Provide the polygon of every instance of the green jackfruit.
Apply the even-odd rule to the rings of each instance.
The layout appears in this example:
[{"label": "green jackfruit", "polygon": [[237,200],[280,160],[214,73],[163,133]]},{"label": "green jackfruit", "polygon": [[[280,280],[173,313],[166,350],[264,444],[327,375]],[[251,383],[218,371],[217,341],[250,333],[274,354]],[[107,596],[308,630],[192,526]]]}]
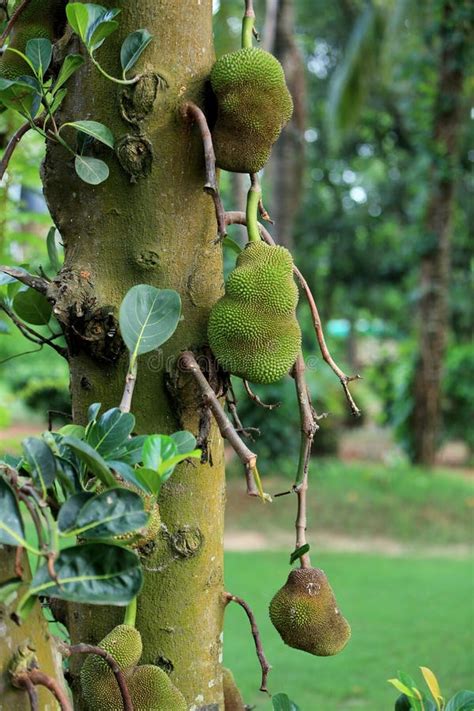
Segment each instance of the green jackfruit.
[{"label": "green jackfruit", "polygon": [[[13,27],[9,36],[8,47],[15,49],[24,53],[29,40],[37,38],[48,39],[53,42],[55,32],[55,26],[60,10],[63,14],[64,0],[31,0]],[[18,55],[11,51],[5,51],[0,61],[0,78],[14,80],[23,75],[31,75],[32,71],[28,64]]]},{"label": "green jackfruit", "polygon": [[[107,662],[97,655],[89,655],[83,665],[80,673],[81,685],[84,697],[90,711],[112,711],[117,708],[122,708],[120,693],[115,677]],[[142,652],[142,642],[140,634],[133,626],[123,624],[114,628],[98,645],[112,656],[121,670],[125,670],[136,665],[140,660]]]},{"label": "green jackfruit", "polygon": [[293,365],[301,348],[301,334],[295,312],[298,299],[298,291],[293,278],[291,254],[281,246],[270,246],[263,242],[251,242],[239,256],[235,268],[227,280],[225,295],[214,306],[209,317],[208,336],[210,347],[221,366],[229,372],[255,383],[271,383],[283,377]]},{"label": "green jackfruit", "polygon": [[293,570],[290,574],[286,583],[275,595],[270,604],[270,618],[285,643],[290,646],[318,656],[329,656],[337,654],[345,647],[351,636],[350,626],[339,610],[333,591],[324,572],[320,569],[309,568]]},{"label": "green jackfruit", "polygon": [[224,711],[245,711],[245,705],[232,673],[229,669],[223,667],[223,680],[224,702]]},{"label": "green jackfruit", "polygon": [[212,133],[217,165],[221,168],[235,172],[251,173],[258,172],[265,164],[269,158],[271,147],[292,115],[293,103],[285,82],[285,77],[281,64],[270,53],[258,48],[245,48],[219,57],[211,72],[211,85],[217,99],[217,119]]},{"label": "green jackfruit", "polygon": [[141,665],[127,673],[127,682],[133,704],[134,711],[186,711],[188,707],[184,697],[180,691],[174,685],[164,670],[159,667],[152,665]]}]

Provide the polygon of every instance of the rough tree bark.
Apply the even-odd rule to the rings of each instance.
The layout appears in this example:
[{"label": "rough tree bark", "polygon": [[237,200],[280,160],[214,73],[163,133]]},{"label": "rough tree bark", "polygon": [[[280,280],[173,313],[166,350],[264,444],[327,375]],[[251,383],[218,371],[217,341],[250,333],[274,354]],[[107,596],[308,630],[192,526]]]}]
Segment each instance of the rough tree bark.
[{"label": "rough tree bark", "polygon": [[280,61],[284,70],[288,86],[294,102],[294,111],[291,121],[284,129],[278,141],[274,146],[267,170],[269,175],[271,200],[268,206],[270,215],[275,222],[279,243],[291,248],[293,244],[293,235],[295,218],[301,202],[304,171],[304,159],[305,101],[306,97],[304,63],[299,49],[295,41],[295,0],[267,0],[267,7],[263,43],[266,50],[272,52]]},{"label": "rough tree bark", "polygon": [[432,186],[426,212],[424,230],[434,240],[433,248],[421,259],[420,274],[419,330],[419,356],[415,375],[413,424],[414,432],[414,458],[417,463],[429,466],[433,465],[439,442],[441,411],[441,379],[449,320],[448,305],[450,266],[450,249],[455,183],[455,172],[458,138],[462,124],[461,120],[464,56],[472,29],[462,10],[468,8],[468,3],[446,0],[442,3],[439,35],[441,43],[438,66],[438,83],[433,128],[433,134],[435,162],[432,167],[429,181]]},{"label": "rough tree bark", "polygon": [[[132,411],[137,415],[137,430],[142,433],[168,433],[184,427],[196,431],[199,397],[182,375],[177,378],[172,393],[166,383],[181,349],[197,349],[205,343],[208,312],[222,291],[221,247],[213,244],[217,228],[211,198],[203,192],[204,176],[203,153],[198,131],[186,123],[179,112],[182,101],[191,100],[203,106],[206,80],[215,57],[212,42],[212,1],[178,2],[171,0],[122,1],[119,31],[104,45],[99,58],[110,73],[119,76],[119,46],[129,32],[145,26],[155,36],[138,69],[147,73],[134,89],[123,89],[105,79],[87,62],[72,84],[60,120],[93,119],[109,125],[117,140],[116,157],[97,151],[111,166],[110,178],[97,188],[86,185],[76,177],[68,155],[58,146],[49,146],[43,172],[45,192],[51,213],[65,244],[66,264],[50,290],[55,313],[66,329],[71,353],[71,389],[75,422],[83,422],[90,402],[101,402],[105,407],[119,405],[127,362],[115,332],[118,305],[128,289],[139,282],[177,290],[182,298],[184,319],[171,341],[159,352],[141,358]],[[159,496],[163,528],[154,548],[143,557],[145,584],[139,602],[137,625],[144,639],[143,662],[159,664],[169,672],[193,709],[222,708],[223,536],[224,485],[223,446],[219,433],[213,426],[210,437],[211,465],[183,464]],[[122,617],[122,610],[69,605],[67,616],[73,641],[96,642]],[[83,709],[77,677],[80,660],[72,665],[76,709]],[[166,83],[157,83],[154,71],[164,77]],[[114,8],[116,1],[101,3]]]}]

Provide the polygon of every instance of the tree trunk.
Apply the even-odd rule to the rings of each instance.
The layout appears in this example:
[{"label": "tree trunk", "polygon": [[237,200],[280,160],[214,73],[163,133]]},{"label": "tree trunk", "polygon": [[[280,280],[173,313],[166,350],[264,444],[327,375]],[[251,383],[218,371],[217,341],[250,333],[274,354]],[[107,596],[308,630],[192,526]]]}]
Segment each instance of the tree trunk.
[{"label": "tree trunk", "polygon": [[419,335],[420,347],[415,379],[414,393],[415,403],[413,416],[414,438],[414,460],[418,463],[429,466],[433,465],[439,441],[441,414],[441,390],[442,370],[449,322],[448,305],[450,267],[450,248],[458,136],[460,131],[463,81],[463,56],[468,42],[469,24],[462,15],[468,4],[445,0],[442,4],[442,14],[439,34],[441,43],[438,70],[439,79],[434,117],[433,134],[435,163],[432,167],[429,181],[432,187],[427,207],[424,229],[427,236],[433,240],[433,247],[422,257],[420,270]]},{"label": "tree trunk", "polygon": [[[109,125],[117,139],[116,156],[97,150],[110,166],[110,178],[97,188],[86,185],[76,177],[68,155],[57,145],[49,147],[44,169],[44,187],[50,209],[65,244],[66,264],[51,288],[55,312],[66,328],[72,353],[70,364],[74,422],[84,422],[89,404],[100,401],[106,407],[119,405],[127,362],[115,335],[117,308],[128,289],[139,282],[177,290],[182,297],[184,318],[172,339],[161,350],[140,358],[133,408],[139,433],[166,433],[185,428],[197,432],[198,394],[181,377],[171,395],[167,381],[182,349],[199,349],[206,341],[207,315],[221,293],[223,284],[220,246],[212,244],[217,231],[211,198],[203,192],[204,176],[203,150],[197,129],[186,124],[180,113],[180,103],[190,99],[203,106],[206,80],[214,61],[211,0],[192,3],[169,0],[128,1],[121,3],[120,27],[97,55],[109,72],[119,77],[119,44],[129,32],[146,26],[154,36],[138,69],[148,73],[134,90],[120,88],[103,78],[88,61],[70,88],[61,120],[94,119]],[[162,529],[154,549],[143,557],[145,584],[140,596],[137,624],[144,641],[143,662],[159,664],[169,672],[193,709],[222,709],[223,535],[224,487],[223,445],[219,433],[213,426],[209,441],[212,465],[184,464],[178,468],[160,494]],[[121,619],[124,610],[70,605],[67,622],[74,641],[96,642]],[[73,665],[75,708],[84,709],[77,683],[79,661]],[[168,86],[155,82],[153,71],[164,77]]]},{"label": "tree trunk", "polygon": [[282,64],[288,85],[294,104],[294,111],[291,121],[283,130],[279,139],[273,148],[268,167],[271,200],[268,206],[270,215],[274,221],[279,243],[291,249],[294,242],[293,235],[295,218],[301,202],[304,171],[305,79],[303,59],[294,38],[294,22],[295,5],[294,0],[268,0],[264,36],[264,48],[274,54]]}]

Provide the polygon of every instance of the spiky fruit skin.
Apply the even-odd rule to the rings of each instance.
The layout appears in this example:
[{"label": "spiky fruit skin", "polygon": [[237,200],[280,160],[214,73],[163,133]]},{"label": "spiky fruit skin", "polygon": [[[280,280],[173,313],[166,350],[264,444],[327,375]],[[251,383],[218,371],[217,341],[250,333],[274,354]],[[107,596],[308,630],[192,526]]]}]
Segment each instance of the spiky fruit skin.
[{"label": "spiky fruit skin", "polygon": [[234,269],[227,280],[225,295],[215,304],[210,314],[208,329],[209,344],[217,360],[224,369],[253,383],[270,383],[279,380],[292,367],[301,348],[301,334],[295,311],[298,300],[298,291],[293,278],[291,254],[281,246],[270,246],[263,242],[251,242],[239,255]]},{"label": "spiky fruit skin", "polygon": [[324,571],[312,568],[292,570],[285,585],[276,593],[270,604],[270,619],[285,643],[290,646],[317,656],[331,656],[337,654],[345,647],[351,636],[351,629],[338,607],[335,597]]},{"label": "spiky fruit skin", "polygon": [[[97,655],[89,655],[82,667],[80,675],[82,692],[90,711],[106,711],[117,708],[122,709],[120,692],[114,675],[106,661]],[[141,658],[142,650],[142,642],[140,632],[130,625],[119,625],[112,630],[98,645],[112,656],[121,670],[125,670],[136,665]]]},{"label": "spiky fruit skin", "polygon": [[212,133],[217,165],[226,170],[235,172],[252,173],[260,171],[269,158],[271,147],[292,115],[293,107],[291,96],[287,88],[282,67],[278,60],[269,53],[259,48],[245,48],[219,57],[211,72],[211,86],[217,98],[218,113],[216,122]]},{"label": "spiky fruit skin", "polygon": [[160,529],[161,521],[159,506],[157,502],[156,497],[151,494],[146,494],[140,489],[124,481],[122,485],[140,495],[142,499],[145,511],[149,516],[147,524],[144,528],[124,534],[120,534],[114,537],[114,539],[134,549],[141,548],[155,540]]},{"label": "spiky fruit skin", "polygon": [[224,703],[224,711],[245,711],[245,705],[232,673],[229,669],[223,667],[223,681]]},{"label": "spiky fruit skin", "polygon": [[158,667],[153,665],[141,665],[127,673],[127,683],[133,703],[134,711],[187,711],[187,704],[183,695],[173,684],[165,671]]},{"label": "spiky fruit skin", "polygon": [[[31,0],[15,24],[10,34],[8,46],[24,53],[29,40],[37,38],[48,39],[53,42],[54,37],[55,23],[59,10],[63,10],[64,3],[60,0]],[[31,75],[32,71],[28,64],[14,52],[6,51],[0,60],[0,78],[14,80],[23,75]]]}]

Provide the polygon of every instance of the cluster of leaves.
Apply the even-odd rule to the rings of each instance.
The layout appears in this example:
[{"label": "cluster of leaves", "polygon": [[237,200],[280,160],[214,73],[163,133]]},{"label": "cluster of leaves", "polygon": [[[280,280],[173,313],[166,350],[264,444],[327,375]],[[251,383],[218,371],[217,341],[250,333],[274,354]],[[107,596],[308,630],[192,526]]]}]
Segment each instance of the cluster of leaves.
[{"label": "cluster of leaves", "polygon": [[[0,465],[0,543],[24,548],[38,559],[39,563],[16,610],[19,617],[24,619],[38,595],[85,603],[127,605],[138,593],[143,582],[138,554],[126,548],[126,542],[115,537],[142,530],[147,525],[148,515],[144,509],[143,495],[157,496],[163,483],[170,477],[178,463],[185,459],[200,456],[193,434],[183,431],[170,435],[131,436],[135,426],[135,417],[114,407],[100,415],[100,404],[93,404],[89,409],[87,426],[67,425],[55,433],[47,432],[41,436],[26,438],[23,443],[23,456],[19,458],[6,457]],[[1,600],[10,599],[25,582],[17,578],[7,582],[0,590]],[[36,541],[28,534],[32,523],[36,530]]]},{"label": "cluster of leaves", "polygon": [[418,689],[415,682],[410,676],[403,672],[398,672],[398,678],[388,680],[401,694],[396,701],[394,711],[471,711],[474,707],[474,692],[466,690],[459,691],[448,701],[445,700],[441,692],[438,681],[434,673],[428,667],[420,667],[424,679],[430,693],[430,696]]},{"label": "cluster of leaves", "polygon": [[[0,78],[0,106],[11,109],[18,113],[41,135],[62,145],[74,158],[74,166],[77,174],[84,182],[97,186],[109,177],[109,168],[104,161],[86,153],[94,140],[113,150],[114,146],[114,136],[108,127],[98,121],[82,120],[66,122],[58,126],[55,116],[67,94],[66,83],[85,61],[81,55],[71,54],[66,56],[56,77],[51,76],[50,69],[53,57],[53,45],[47,38],[35,38],[28,41],[24,52],[8,46],[6,52],[12,52],[21,57],[25,64],[25,74],[14,80]],[[114,18],[120,13],[120,9],[107,9],[97,4],[68,3],[66,10],[67,18],[72,28],[81,38],[93,63],[109,80],[122,84],[136,83],[137,77],[126,80],[126,76],[153,38],[147,30],[141,29],[130,34],[123,42],[120,55],[123,74],[123,79],[116,79],[105,72],[95,58],[94,53],[111,33],[117,29],[118,23]],[[62,133],[65,127],[77,132],[77,143],[73,147]]]}]

